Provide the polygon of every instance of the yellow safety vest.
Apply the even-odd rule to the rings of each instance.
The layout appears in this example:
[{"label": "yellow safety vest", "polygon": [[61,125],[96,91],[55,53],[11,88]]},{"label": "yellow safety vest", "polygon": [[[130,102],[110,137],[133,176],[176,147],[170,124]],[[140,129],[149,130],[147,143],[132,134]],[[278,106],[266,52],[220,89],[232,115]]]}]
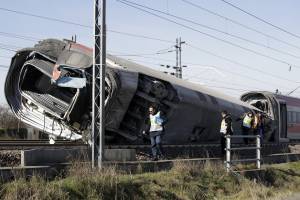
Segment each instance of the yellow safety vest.
[{"label": "yellow safety vest", "polygon": [[221,123],[220,133],[226,134],[227,126],[225,122],[225,119],[223,119]]},{"label": "yellow safety vest", "polygon": [[162,125],[158,123],[157,122],[157,118],[160,118],[160,112],[158,112],[154,115],[151,115],[150,113],[150,132],[157,131],[162,131],[163,129]]},{"label": "yellow safety vest", "polygon": [[247,115],[246,115],[243,120],[243,125],[244,127],[251,128],[251,124],[252,118]]}]

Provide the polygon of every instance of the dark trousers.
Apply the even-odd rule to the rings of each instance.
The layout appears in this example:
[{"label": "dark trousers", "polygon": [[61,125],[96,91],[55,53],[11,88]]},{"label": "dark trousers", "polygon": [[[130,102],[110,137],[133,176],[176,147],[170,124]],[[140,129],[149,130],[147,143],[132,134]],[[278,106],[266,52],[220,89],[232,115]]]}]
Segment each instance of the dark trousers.
[{"label": "dark trousers", "polygon": [[[250,131],[250,128],[244,127],[243,125],[242,129],[243,135],[249,135]],[[245,138],[243,139],[245,144],[249,144],[249,139],[247,138]]]},{"label": "dark trousers", "polygon": [[163,156],[163,154],[161,144],[161,135],[153,135],[152,137],[150,133],[151,146],[152,154],[152,155],[155,159],[158,156]]}]

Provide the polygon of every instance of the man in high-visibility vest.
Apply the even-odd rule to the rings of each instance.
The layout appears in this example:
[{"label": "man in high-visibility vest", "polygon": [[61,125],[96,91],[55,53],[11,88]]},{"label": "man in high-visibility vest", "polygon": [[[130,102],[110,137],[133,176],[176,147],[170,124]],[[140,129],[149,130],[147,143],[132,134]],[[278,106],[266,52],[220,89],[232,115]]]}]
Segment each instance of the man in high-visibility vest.
[{"label": "man in high-visibility vest", "polygon": [[159,159],[157,158],[163,158],[163,153],[161,143],[161,138],[164,131],[164,126],[166,122],[166,119],[161,111],[160,111],[154,106],[150,106],[149,109],[149,115],[147,119],[146,120],[147,127],[146,131],[143,131],[144,134],[147,133],[149,134],[151,142],[152,159],[155,161]]},{"label": "man in high-visibility vest", "polygon": [[[244,114],[240,119],[244,120],[242,122],[242,129],[243,135],[249,135],[250,132],[252,127],[253,121],[253,114],[252,112],[248,112]],[[245,145],[246,144],[250,143],[248,142],[248,138],[244,138]]]},{"label": "man in high-visibility vest", "polygon": [[227,135],[231,135],[233,134],[232,123],[232,119],[228,112],[224,110],[224,111],[221,112],[222,119],[221,124],[220,130],[221,136],[221,154],[224,156],[226,152],[225,149],[226,145],[225,144],[226,141],[225,136]]}]

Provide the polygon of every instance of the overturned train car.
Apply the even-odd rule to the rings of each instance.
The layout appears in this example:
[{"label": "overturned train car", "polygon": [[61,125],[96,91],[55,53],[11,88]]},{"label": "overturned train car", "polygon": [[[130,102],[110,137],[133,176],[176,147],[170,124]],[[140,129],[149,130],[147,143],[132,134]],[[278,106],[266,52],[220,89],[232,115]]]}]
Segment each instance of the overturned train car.
[{"label": "overturned train car", "polygon": [[[111,55],[107,55],[107,67],[105,81],[105,102],[106,118],[105,125],[106,133],[105,138],[107,143],[118,144],[142,144],[147,142],[141,134],[144,128],[149,105],[155,103],[159,105],[161,110],[166,114],[168,121],[165,128],[164,143],[171,144],[210,143],[218,141],[220,137],[219,132],[221,118],[220,113],[223,109],[229,111],[235,120],[247,111],[259,111],[251,95],[244,96],[241,101],[203,87],[165,74],[143,66]],[[7,101],[14,113],[20,120],[53,136],[58,136],[73,140],[89,138],[91,124],[92,68],[92,50],[82,45],[69,41],[63,41],[52,39],[47,39],[40,42],[33,47],[19,50],[12,59],[5,85],[5,93]],[[267,141],[274,141],[281,136],[278,114],[274,113],[274,117],[270,115],[268,124],[269,125]],[[233,121],[234,134],[240,134],[241,122]]]}]

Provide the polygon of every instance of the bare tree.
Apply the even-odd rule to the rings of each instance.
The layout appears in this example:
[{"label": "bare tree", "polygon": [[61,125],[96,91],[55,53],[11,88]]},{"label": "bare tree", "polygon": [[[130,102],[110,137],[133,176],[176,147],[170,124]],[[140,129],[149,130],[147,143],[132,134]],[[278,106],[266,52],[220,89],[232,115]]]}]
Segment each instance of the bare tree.
[{"label": "bare tree", "polygon": [[20,127],[24,127],[24,124],[20,121],[15,116],[12,112],[9,106],[5,105],[1,104],[3,105],[0,105],[0,128],[5,129],[11,129]]}]

